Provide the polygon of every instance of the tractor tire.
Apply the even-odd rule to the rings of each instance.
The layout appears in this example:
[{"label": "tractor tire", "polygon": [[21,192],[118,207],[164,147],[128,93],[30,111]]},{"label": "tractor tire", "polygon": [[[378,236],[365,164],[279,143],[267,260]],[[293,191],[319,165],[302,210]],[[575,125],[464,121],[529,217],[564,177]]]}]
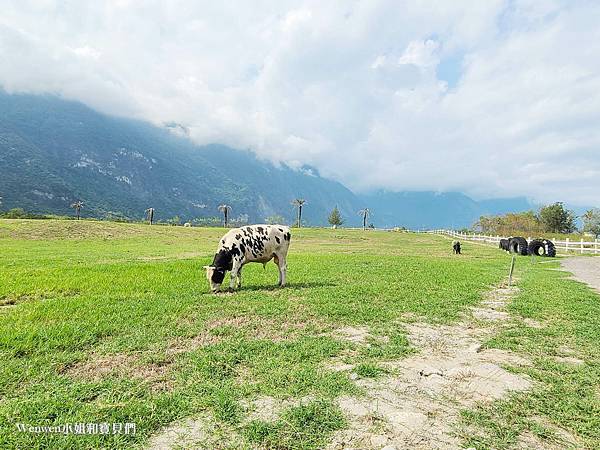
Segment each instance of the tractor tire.
[{"label": "tractor tire", "polygon": [[528,253],[531,255],[546,257],[556,257],[556,250],[554,244],[550,240],[542,239],[533,239],[529,244],[528,249]]},{"label": "tractor tire", "polygon": [[526,239],[522,237],[512,237],[509,242],[509,248],[510,252],[524,256],[528,256],[528,244]]},{"label": "tractor tire", "polygon": [[547,248],[547,256],[550,257],[556,257],[556,248],[554,244],[551,240],[545,240]]}]

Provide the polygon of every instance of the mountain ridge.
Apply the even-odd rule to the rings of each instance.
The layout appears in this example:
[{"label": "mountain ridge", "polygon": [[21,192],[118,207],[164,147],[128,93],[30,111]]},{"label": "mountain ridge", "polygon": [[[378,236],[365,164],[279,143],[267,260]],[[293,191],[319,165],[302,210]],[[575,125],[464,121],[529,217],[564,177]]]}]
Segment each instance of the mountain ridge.
[{"label": "mountain ridge", "polygon": [[289,224],[296,216],[290,201],[300,196],[308,201],[302,215],[308,224],[326,226],[328,213],[337,205],[348,225],[359,225],[358,209],[369,207],[373,212],[372,221],[379,227],[402,226],[413,228],[450,226],[459,227],[468,226],[481,215],[533,208],[525,198],[483,200],[478,202],[461,193],[395,192],[378,191],[370,194],[356,194],[339,182],[321,177],[317,169],[308,166],[298,169],[261,160],[248,150],[236,150],[220,144],[198,145],[177,133],[141,121],[105,115],[77,102],[69,101],[50,95],[10,94],[0,91],[0,194],[3,198],[2,208],[22,207],[31,212],[71,214],[70,204],[78,199],[84,201],[83,216],[104,217],[108,215],[141,218],[146,208],[153,206],[162,221],[177,215],[186,220],[218,216],[217,205],[227,203],[233,207],[233,216],[260,223],[270,216],[280,216]]}]

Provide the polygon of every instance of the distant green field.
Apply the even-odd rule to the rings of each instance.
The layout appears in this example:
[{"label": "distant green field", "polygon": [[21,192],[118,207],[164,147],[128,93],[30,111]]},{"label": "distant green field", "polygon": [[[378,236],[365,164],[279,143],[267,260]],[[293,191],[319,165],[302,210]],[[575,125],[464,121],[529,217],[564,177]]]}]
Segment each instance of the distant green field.
[{"label": "distant green field", "polygon": [[[143,446],[154,432],[175,420],[203,413],[211,415],[220,433],[236,430],[244,446],[291,448],[321,448],[334,430],[345,427],[344,419],[332,400],[341,395],[358,391],[346,373],[325,370],[322,363],[353,348],[353,343],[335,338],[331,331],[345,325],[368,326],[373,335],[388,336],[352,358],[364,376],[375,376],[382,361],[398,359],[414,351],[408,343],[401,323],[416,317],[434,323],[451,323],[506,276],[509,257],[496,249],[465,242],[462,256],[452,256],[449,241],[439,236],[391,232],[310,229],[294,230],[288,262],[288,287],[277,289],[277,266],[252,264],[244,269],[244,288],[233,294],[211,295],[201,267],[210,262],[223,229],[170,227],[82,221],[0,221],[0,448],[123,448]],[[464,413],[465,426],[478,426],[482,433],[470,439],[469,444],[482,447],[514,445],[516,435],[529,426],[528,415],[543,415],[580,436],[588,444],[600,443],[600,363],[599,296],[554,270],[555,264],[533,264],[525,257],[517,265],[523,291],[511,307],[512,314],[548,320],[552,327],[538,331],[511,329],[489,342],[490,346],[507,347],[536,357],[530,375],[544,380],[550,387],[516,395],[505,401]],[[245,421],[245,401],[264,395],[280,398],[316,398],[311,404],[290,409],[284,419],[274,425]],[[136,434],[59,435],[18,432],[16,424],[53,425],[80,423],[136,423]],[[556,367],[544,359],[544,351],[566,339],[580,347],[587,369]],[[502,431],[492,424],[502,423]]]}]

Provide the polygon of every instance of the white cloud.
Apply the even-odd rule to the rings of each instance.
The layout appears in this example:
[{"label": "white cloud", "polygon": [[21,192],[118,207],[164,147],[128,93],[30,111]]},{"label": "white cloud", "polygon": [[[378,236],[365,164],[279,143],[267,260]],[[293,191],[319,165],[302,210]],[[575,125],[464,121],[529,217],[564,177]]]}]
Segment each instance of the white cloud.
[{"label": "white cloud", "polygon": [[[182,125],[198,143],[217,142],[254,150],[259,156],[300,165],[309,164],[354,188],[461,190],[476,196],[526,195],[541,201],[563,200],[575,203],[597,203],[600,186],[600,59],[600,31],[596,23],[600,8],[596,3],[522,0],[458,1],[432,0],[425,2],[382,0],[365,2],[269,1],[236,4],[223,2],[77,2],[65,7],[62,1],[30,2],[20,0],[4,5],[0,25],[0,84],[9,91],[52,92],[84,102],[105,112]],[[460,80],[451,89],[435,75],[440,62],[463,54]]]},{"label": "white cloud", "polygon": [[439,43],[431,39],[423,40],[411,41],[398,61],[399,64],[411,64],[425,69],[437,66],[439,62],[438,49],[439,51]]}]

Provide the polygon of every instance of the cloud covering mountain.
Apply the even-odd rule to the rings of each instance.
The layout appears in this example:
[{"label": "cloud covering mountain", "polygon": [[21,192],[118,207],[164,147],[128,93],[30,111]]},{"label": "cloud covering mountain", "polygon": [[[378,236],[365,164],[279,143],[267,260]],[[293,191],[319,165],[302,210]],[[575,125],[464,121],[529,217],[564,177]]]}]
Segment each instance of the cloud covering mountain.
[{"label": "cloud covering mountain", "polygon": [[237,148],[249,148],[260,157],[297,167],[307,164],[358,192],[376,189],[401,190],[463,191],[477,198],[526,195],[540,202],[561,200],[574,204],[595,204],[600,186],[600,58],[600,3],[591,1],[532,0],[446,1],[347,1],[175,2],[62,2],[49,0],[41,2],[5,1],[0,22],[0,85],[9,92],[53,93],[83,102],[103,112],[147,120],[157,124],[174,123],[199,144],[220,143]]},{"label": "cloud covering mountain", "polygon": [[297,216],[290,202],[297,197],[307,200],[302,219],[310,225],[326,225],[328,215],[334,206],[338,206],[347,226],[359,226],[358,210],[368,206],[373,213],[371,219],[379,227],[401,226],[413,227],[469,226],[482,214],[527,209],[531,207],[523,198],[476,202],[461,193],[439,194],[430,192],[391,193],[381,192],[359,197],[338,182],[321,177],[317,170],[308,166],[295,169],[258,159],[251,152],[237,150],[221,145],[198,146],[184,136],[185,130],[172,125],[160,128],[144,122],[104,115],[76,102],[69,102],[53,96],[8,95],[0,91],[0,209],[23,208],[31,212],[72,215],[71,204],[79,200],[84,202],[83,217],[124,217],[141,219],[149,205],[156,209],[155,219],[164,221],[178,215],[182,220],[205,219],[219,215],[218,204],[227,203],[233,208],[232,218],[253,223],[262,222],[273,216],[281,216],[278,220],[291,225]]}]

